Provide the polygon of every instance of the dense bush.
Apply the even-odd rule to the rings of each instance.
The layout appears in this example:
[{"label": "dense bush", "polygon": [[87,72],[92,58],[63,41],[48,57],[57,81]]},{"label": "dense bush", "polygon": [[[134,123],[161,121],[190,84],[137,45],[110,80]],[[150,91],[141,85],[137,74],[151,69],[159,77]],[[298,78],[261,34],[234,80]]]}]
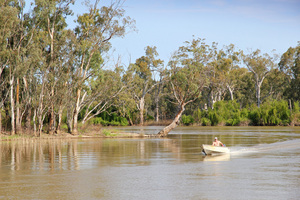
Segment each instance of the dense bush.
[{"label": "dense bush", "polygon": [[201,122],[202,126],[211,126],[211,122],[207,117],[206,119],[205,117],[201,119]]},{"label": "dense bush", "polygon": [[274,101],[268,101],[262,104],[260,108],[253,106],[249,113],[249,118],[251,121],[251,125],[260,125],[265,126],[265,125],[269,126],[280,125],[289,125],[291,121],[291,114],[287,101],[282,100],[280,101],[272,100]]},{"label": "dense bush", "polygon": [[291,125],[293,125],[300,126],[300,109],[299,102],[295,102],[293,108],[293,112],[291,116]]},{"label": "dense bush", "polygon": [[194,123],[194,118],[190,115],[183,115],[181,120],[184,125],[190,125]]},{"label": "dense bush", "polygon": [[202,110],[198,109],[194,111],[193,115],[182,115],[182,123],[185,125],[189,125],[195,123],[204,126],[211,126],[222,125],[231,126],[246,125],[265,126],[288,125],[290,124],[295,125],[300,125],[300,111],[299,102],[295,102],[293,107],[293,111],[291,112],[287,101],[282,100],[280,101],[275,100],[271,101],[267,101],[262,104],[260,108],[255,105],[249,106],[251,107],[241,109],[239,103],[232,101],[219,101],[214,104],[214,109]]},{"label": "dense bush", "polygon": [[92,123],[95,125],[100,125],[100,124],[104,126],[128,126],[129,124],[126,118],[122,117],[118,117],[113,121],[108,121],[104,120],[100,117],[97,117],[92,119]]}]

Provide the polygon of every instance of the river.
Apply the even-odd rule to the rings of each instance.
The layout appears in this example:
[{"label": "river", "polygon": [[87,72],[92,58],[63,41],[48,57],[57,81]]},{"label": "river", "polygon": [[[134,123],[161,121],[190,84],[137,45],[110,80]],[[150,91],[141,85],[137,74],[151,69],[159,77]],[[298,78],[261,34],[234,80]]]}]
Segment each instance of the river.
[{"label": "river", "polygon": [[[65,139],[0,141],[0,199],[132,199],[160,199],[165,200],[172,199],[238,199],[300,199],[300,127],[178,127],[170,133],[168,137],[163,139],[154,138]],[[231,153],[219,156],[204,156],[201,152],[201,144],[211,144],[213,137],[217,137],[231,149]],[[117,129],[124,131],[151,134],[158,132],[163,127],[126,127]]]}]

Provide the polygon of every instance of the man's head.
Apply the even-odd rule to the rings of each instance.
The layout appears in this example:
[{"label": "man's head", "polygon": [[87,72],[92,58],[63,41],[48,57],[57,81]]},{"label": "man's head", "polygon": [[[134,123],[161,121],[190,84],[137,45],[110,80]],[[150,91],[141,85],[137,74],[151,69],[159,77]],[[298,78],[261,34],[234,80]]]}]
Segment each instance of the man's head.
[{"label": "man's head", "polygon": [[216,140],[219,138],[215,137],[215,141]]}]

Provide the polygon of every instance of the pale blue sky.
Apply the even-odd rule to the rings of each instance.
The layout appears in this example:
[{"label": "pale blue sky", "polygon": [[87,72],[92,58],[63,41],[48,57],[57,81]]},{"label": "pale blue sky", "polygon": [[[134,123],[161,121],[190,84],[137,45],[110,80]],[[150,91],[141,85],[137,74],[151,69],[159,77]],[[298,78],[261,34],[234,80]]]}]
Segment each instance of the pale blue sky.
[{"label": "pale blue sky", "polygon": [[[138,31],[129,33],[123,39],[114,39],[112,43],[115,49],[114,56],[121,55],[123,63],[127,64],[131,56],[131,62],[144,55],[146,46],[156,46],[161,59],[167,63],[171,55],[178,47],[183,45],[184,41],[190,40],[194,37],[205,38],[208,44],[215,42],[219,43],[219,47],[226,45],[233,44],[245,51],[249,48],[254,50],[258,48],[262,50],[262,52],[269,53],[274,49],[280,54],[284,53],[289,47],[297,45],[297,41],[300,41],[300,0],[148,0],[126,0],[124,6],[127,15],[136,20],[136,27]],[[73,8],[75,15],[84,11],[83,0],[78,0]],[[100,2],[109,2],[112,0],[101,0]]]},{"label": "pale blue sky", "polygon": [[180,46],[182,46],[184,41],[190,40],[194,37],[205,38],[208,44],[215,42],[219,43],[219,47],[232,43],[242,50],[247,51],[247,49],[261,49],[262,52],[269,53],[274,49],[280,54],[284,53],[291,46],[295,47],[300,39],[300,0],[183,0],[153,0],[149,1],[135,0],[127,0],[124,4],[127,14],[136,20],[137,33],[129,33],[124,39],[116,39],[113,43],[116,49],[116,54],[120,54],[125,62],[130,58],[133,63],[135,59],[144,55],[144,50],[147,45],[156,46],[161,59],[167,63],[172,53]]}]

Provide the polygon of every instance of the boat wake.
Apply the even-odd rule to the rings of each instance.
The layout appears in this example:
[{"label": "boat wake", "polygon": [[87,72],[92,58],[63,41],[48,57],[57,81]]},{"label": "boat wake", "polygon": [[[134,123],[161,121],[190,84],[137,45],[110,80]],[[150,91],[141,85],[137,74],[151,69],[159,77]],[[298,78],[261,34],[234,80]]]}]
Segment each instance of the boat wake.
[{"label": "boat wake", "polygon": [[299,149],[300,151],[300,139],[296,139],[294,140],[290,140],[268,144],[261,144],[249,147],[232,147],[230,148],[231,150],[230,154],[233,155],[241,155],[246,154],[261,153],[265,152],[284,151],[288,151],[291,149],[296,150],[294,149]]}]

